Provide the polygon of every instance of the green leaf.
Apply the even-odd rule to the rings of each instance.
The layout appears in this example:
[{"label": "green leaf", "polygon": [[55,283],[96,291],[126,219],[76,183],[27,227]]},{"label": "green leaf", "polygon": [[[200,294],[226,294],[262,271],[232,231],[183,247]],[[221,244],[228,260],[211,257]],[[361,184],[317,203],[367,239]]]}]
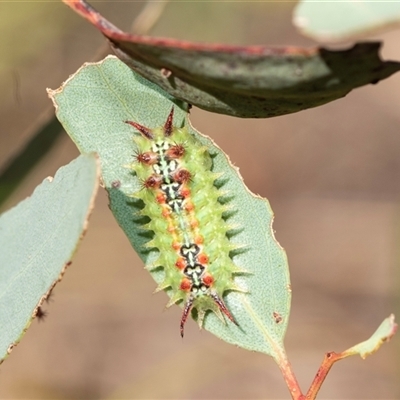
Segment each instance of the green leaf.
[{"label": "green leaf", "polygon": [[367,35],[371,35],[398,25],[400,21],[400,2],[396,1],[377,0],[373,1],[351,0],[321,1],[317,2],[313,0],[302,0],[295,9],[293,17],[293,22],[300,30],[304,34],[311,37],[316,40],[324,42],[335,42],[356,40]]},{"label": "green leaf", "polygon": [[364,359],[369,355],[370,355],[378,350],[382,344],[390,340],[392,336],[396,333],[397,327],[394,316],[393,314],[384,320],[375,332],[369,339],[354,346],[347,350],[342,353],[345,357],[353,355],[358,354]]},{"label": "green leaf", "polygon": [[[113,213],[135,249],[144,261],[150,261],[157,256],[141,247],[148,240],[141,225],[134,222],[136,209],[130,196],[141,188],[141,184],[126,166],[134,161],[135,146],[133,140],[134,130],[123,121],[130,120],[149,127],[162,126],[172,107],[175,103],[174,123],[178,126],[187,119],[186,105],[172,98],[157,86],[147,81],[113,56],[99,63],[87,65],[81,69],[59,89],[50,93],[57,110],[57,116],[81,152],[95,152],[99,154],[102,166],[103,182],[108,192]],[[213,314],[206,315],[205,328],[226,341],[248,349],[263,352],[276,357],[283,349],[283,338],[288,324],[291,294],[287,261],[285,253],[274,238],[271,226],[273,214],[267,201],[252,194],[244,185],[236,168],[231,165],[226,155],[208,138],[200,134],[189,125],[189,131],[208,147],[213,156],[213,171],[223,172],[223,190],[232,196],[231,204],[235,211],[228,221],[238,227],[239,232],[231,241],[247,246],[248,250],[234,257],[235,264],[252,274],[235,278],[241,288],[248,288],[249,294],[231,292],[225,297],[228,307],[239,323],[240,329],[231,323],[224,324]],[[163,271],[154,271],[153,277],[159,284],[163,277]],[[179,321],[176,321],[178,339],[179,335]]]},{"label": "green leaf", "polygon": [[124,62],[147,79],[155,83],[176,98],[209,111],[241,117],[254,118],[271,117],[295,112],[324,104],[342,97],[349,93],[352,89],[387,78],[400,69],[400,63],[382,61],[379,56],[380,43],[360,43],[349,49],[336,51],[320,48],[311,49],[291,47],[282,48],[262,46],[237,47],[216,44],[207,45],[168,39],[147,37],[125,33],[111,24],[84,1],[63,0],[72,8],[89,21],[109,39],[115,53]]},{"label": "green leaf", "polygon": [[29,326],[39,307],[55,285],[61,278],[73,255],[86,227],[89,214],[92,208],[98,185],[98,170],[95,155],[78,156],[78,158],[58,171],[53,179],[48,177],[35,190],[31,196],[0,216],[0,364],[19,341]]}]

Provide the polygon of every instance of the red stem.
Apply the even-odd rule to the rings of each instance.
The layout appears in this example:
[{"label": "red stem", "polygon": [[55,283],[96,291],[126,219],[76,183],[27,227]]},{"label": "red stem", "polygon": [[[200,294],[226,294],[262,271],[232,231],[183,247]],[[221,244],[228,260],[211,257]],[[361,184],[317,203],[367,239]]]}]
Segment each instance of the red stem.
[{"label": "red stem", "polygon": [[347,356],[342,353],[328,352],[330,353],[326,353],[323,361],[309,389],[305,397],[306,400],[314,400],[316,397],[326,377],[334,363]]},{"label": "red stem", "polygon": [[283,348],[278,357],[277,361],[279,368],[280,368],[290,393],[293,400],[304,400],[307,398],[302,394],[301,389],[292,369],[292,367]]},{"label": "red stem", "polygon": [[327,375],[335,362],[340,360],[348,356],[347,352],[340,353],[330,352],[326,353],[323,361],[306,395],[303,395],[297,380],[294,374],[290,363],[287,357],[284,349],[281,349],[276,360],[289,390],[293,400],[315,400],[318,393]]}]

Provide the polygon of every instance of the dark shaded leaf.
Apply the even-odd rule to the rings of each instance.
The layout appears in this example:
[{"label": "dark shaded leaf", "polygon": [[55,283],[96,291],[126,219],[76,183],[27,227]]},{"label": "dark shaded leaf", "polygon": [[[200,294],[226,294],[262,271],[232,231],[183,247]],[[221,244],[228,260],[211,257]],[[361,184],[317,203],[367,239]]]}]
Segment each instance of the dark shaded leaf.
[{"label": "dark shaded leaf", "polygon": [[321,48],[308,49],[291,47],[282,48],[258,46],[241,47],[220,45],[204,45],[176,40],[155,38],[124,33],[110,23],[84,1],[63,0],[68,5],[98,28],[110,41],[116,55],[130,67],[165,90],[174,97],[209,111],[241,117],[271,117],[295,112],[324,104],[344,96],[354,88],[385,79],[400,69],[400,63],[381,61],[378,53],[381,43],[360,43],[347,50],[334,51]]}]

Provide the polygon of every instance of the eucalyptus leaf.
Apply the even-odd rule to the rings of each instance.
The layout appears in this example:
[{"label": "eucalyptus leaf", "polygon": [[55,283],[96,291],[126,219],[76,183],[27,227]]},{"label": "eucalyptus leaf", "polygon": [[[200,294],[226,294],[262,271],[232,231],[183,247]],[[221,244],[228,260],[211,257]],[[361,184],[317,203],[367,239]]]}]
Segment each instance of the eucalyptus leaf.
[{"label": "eucalyptus leaf", "polygon": [[339,0],[327,1],[301,0],[295,9],[293,16],[293,22],[303,34],[309,36],[318,41],[335,43],[336,42],[355,40],[385,30],[399,26],[400,22],[400,2],[396,1],[377,0],[373,1],[353,0]]},{"label": "eucalyptus leaf", "polygon": [[87,221],[92,208],[98,185],[98,171],[96,158],[93,154],[81,156],[57,172],[54,178],[47,178],[35,190],[31,196],[0,216],[0,364],[20,340],[38,311],[39,307],[63,275],[87,226]]},{"label": "eucalyptus leaf", "polygon": [[266,118],[295,112],[324,104],[342,97],[355,88],[385,79],[400,69],[400,63],[393,61],[383,61],[379,56],[380,43],[358,43],[347,49],[304,48],[291,46],[282,47],[266,46],[230,46],[222,44],[203,44],[164,38],[156,38],[125,33],[113,25],[84,0],[62,0],[75,11],[95,26],[102,34],[108,38],[116,55],[129,66],[147,79],[155,83],[176,98],[212,112],[247,118]]},{"label": "eucalyptus leaf", "polygon": [[395,322],[395,318],[393,314],[392,314],[382,322],[378,328],[370,338],[352,347],[344,352],[342,353],[345,357],[358,354],[364,359],[368,356],[375,352],[380,348],[382,344],[390,340],[397,331],[398,326]]},{"label": "eucalyptus leaf", "polygon": [[[111,209],[121,227],[144,262],[149,263],[157,257],[157,251],[150,252],[142,246],[149,240],[141,224],[137,222],[137,209],[130,196],[143,187],[127,166],[134,161],[135,146],[133,140],[136,131],[123,121],[130,120],[152,128],[163,125],[171,107],[175,107],[174,125],[188,124],[190,133],[208,147],[213,159],[213,170],[224,174],[221,179],[222,190],[232,197],[230,203],[235,211],[228,221],[237,226],[239,232],[232,238],[233,242],[244,245],[246,250],[235,256],[234,261],[239,267],[247,270],[248,274],[235,278],[241,288],[246,289],[248,293],[230,292],[225,299],[228,307],[238,322],[239,328],[230,322],[225,324],[212,314],[207,314],[204,327],[226,341],[248,349],[263,352],[276,357],[283,349],[283,338],[288,324],[291,294],[287,261],[285,253],[274,238],[271,226],[273,214],[267,201],[252,194],[245,186],[236,168],[231,165],[226,155],[208,138],[198,133],[190,124],[187,118],[187,105],[174,99],[154,84],[147,81],[116,58],[110,56],[101,62],[84,66],[59,89],[49,92],[57,110],[57,117],[82,153],[95,152],[100,156],[104,184],[109,194]],[[153,278],[159,283],[164,277],[163,271],[152,271]]]}]

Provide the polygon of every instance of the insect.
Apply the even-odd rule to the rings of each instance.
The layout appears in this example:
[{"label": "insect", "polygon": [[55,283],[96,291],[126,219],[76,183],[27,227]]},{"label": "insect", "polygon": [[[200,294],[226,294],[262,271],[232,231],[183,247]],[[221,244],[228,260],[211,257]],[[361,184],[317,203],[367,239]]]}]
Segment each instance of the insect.
[{"label": "insect", "polygon": [[48,312],[44,310],[43,309],[43,308],[39,306],[36,311],[36,315],[35,315],[38,319],[39,322],[44,321],[47,316],[48,316]]},{"label": "insect", "polygon": [[163,127],[151,129],[132,121],[125,121],[141,133],[134,138],[137,148],[134,162],[130,166],[142,183],[142,189],[132,196],[143,200],[144,208],[138,213],[151,219],[144,227],[154,232],[154,238],[146,244],[147,249],[156,248],[159,253],[158,259],[146,268],[150,270],[162,266],[164,270],[164,278],[155,291],[170,290],[172,295],[167,307],[180,302],[184,303],[180,326],[180,333],[183,338],[185,323],[192,309],[196,309],[199,326],[202,327],[206,312],[212,311],[223,321],[223,314],[236,325],[238,324],[222,298],[226,291],[243,291],[234,282],[234,275],[245,272],[233,263],[230,253],[240,247],[229,240],[227,234],[232,228],[223,218],[224,213],[230,209],[229,205],[223,204],[218,201],[224,194],[213,184],[221,175],[212,171],[212,160],[207,148],[190,133],[186,127],[178,128],[173,125],[174,108],[172,108]]}]

